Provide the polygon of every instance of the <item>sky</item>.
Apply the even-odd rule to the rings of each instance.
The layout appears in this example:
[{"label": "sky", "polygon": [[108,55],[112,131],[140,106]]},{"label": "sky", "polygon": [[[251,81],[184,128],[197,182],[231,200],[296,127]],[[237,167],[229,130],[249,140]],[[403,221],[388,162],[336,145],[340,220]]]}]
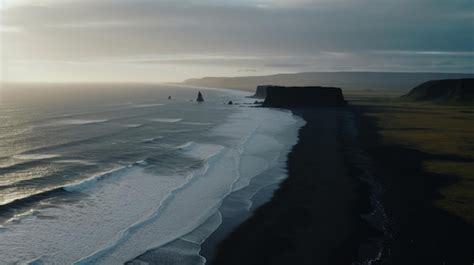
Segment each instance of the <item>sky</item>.
[{"label": "sky", "polygon": [[102,0],[0,0],[0,81],[39,82],[173,82],[195,77],[214,76],[231,76],[320,71],[387,71],[418,72],[455,72],[474,73],[474,4],[473,0]]}]

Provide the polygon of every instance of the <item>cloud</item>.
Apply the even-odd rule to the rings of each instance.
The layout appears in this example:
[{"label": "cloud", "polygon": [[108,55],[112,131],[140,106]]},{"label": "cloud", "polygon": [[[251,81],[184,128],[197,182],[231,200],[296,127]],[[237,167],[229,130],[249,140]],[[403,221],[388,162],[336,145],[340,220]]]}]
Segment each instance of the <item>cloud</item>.
[{"label": "cloud", "polygon": [[[7,8],[1,9],[2,23],[0,30],[3,38],[4,60],[65,61],[105,61],[134,64],[163,65],[189,64],[196,65],[234,66],[237,73],[241,69],[262,69],[266,67],[278,71],[295,71],[313,69],[340,69],[350,65],[355,68],[370,67],[381,70],[398,64],[402,68],[413,69],[427,66],[431,71],[434,64],[443,70],[444,65],[450,65],[450,70],[472,71],[464,57],[470,57],[474,46],[472,0],[361,0],[357,1],[343,0],[232,0],[228,1],[208,0],[167,0],[163,1],[139,0],[47,0],[41,1],[16,0],[7,2]],[[442,56],[449,64],[435,64]],[[387,63],[396,57],[397,63]],[[428,65],[430,59],[434,63]]]}]

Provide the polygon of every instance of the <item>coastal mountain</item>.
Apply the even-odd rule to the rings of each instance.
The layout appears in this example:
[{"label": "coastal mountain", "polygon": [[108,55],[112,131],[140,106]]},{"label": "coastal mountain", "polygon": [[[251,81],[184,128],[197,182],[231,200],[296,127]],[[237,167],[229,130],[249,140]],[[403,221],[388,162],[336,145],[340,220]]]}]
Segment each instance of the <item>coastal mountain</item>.
[{"label": "coastal mountain", "polygon": [[415,87],[407,94],[402,97],[403,99],[413,101],[429,101],[437,103],[464,104],[474,104],[474,77],[469,79],[458,79],[436,80],[429,81]]},{"label": "coastal mountain", "polygon": [[294,87],[272,86],[260,86],[266,90],[266,97],[263,106],[272,107],[307,107],[330,106],[341,106],[346,104],[341,89],[332,87]]},{"label": "coastal mountain", "polygon": [[366,90],[407,91],[419,84],[431,80],[469,78],[474,78],[474,74],[458,74],[436,73],[407,73],[385,72],[310,72],[306,73],[282,74],[262,76],[224,77],[208,77],[196,79],[191,79],[184,81],[184,85],[207,87],[216,87],[251,91],[260,84],[270,84],[282,86],[313,86],[318,85],[332,87],[342,87],[345,91],[350,90]]}]

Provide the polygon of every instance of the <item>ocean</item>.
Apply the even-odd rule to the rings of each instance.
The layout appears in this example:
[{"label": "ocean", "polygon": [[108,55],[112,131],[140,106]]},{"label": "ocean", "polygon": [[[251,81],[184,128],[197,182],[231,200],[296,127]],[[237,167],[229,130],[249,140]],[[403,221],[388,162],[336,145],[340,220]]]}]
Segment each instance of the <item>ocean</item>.
[{"label": "ocean", "polygon": [[[160,264],[205,264],[206,260],[200,253],[200,246],[222,223],[221,207],[224,200],[232,195],[250,210],[255,194],[267,186],[277,184],[286,177],[286,156],[297,141],[298,129],[305,123],[289,111],[255,107],[252,99],[244,98],[251,93],[216,89],[201,89],[205,102],[194,102],[198,91],[194,88],[140,84],[102,85],[82,84],[26,85],[4,85],[0,91],[0,264],[114,264],[133,263],[138,256],[150,253],[152,262]],[[226,104],[231,99],[235,105]]]}]

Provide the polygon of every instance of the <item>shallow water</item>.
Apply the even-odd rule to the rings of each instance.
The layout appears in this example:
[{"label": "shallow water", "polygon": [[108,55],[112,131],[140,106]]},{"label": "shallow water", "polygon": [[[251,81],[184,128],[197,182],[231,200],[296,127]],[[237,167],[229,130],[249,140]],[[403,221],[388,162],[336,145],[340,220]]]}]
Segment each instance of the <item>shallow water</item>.
[{"label": "shallow water", "polygon": [[[220,224],[219,206],[226,197],[248,186],[253,178],[278,166],[296,140],[296,133],[301,122],[287,112],[258,108],[252,108],[250,104],[226,105],[227,101],[246,103],[245,93],[216,90],[202,91],[207,102],[200,104],[190,101],[197,93],[196,89],[159,86],[129,85],[95,87],[75,85],[65,85],[52,87],[3,87],[0,109],[0,260],[6,264],[22,262],[39,262],[61,264],[112,264],[123,263],[151,250],[163,250],[162,261],[168,260],[172,257],[189,257],[189,264],[203,263],[203,258],[199,256],[200,245]],[[171,248],[167,243],[178,241],[188,242]],[[279,181],[281,174],[268,182]]]}]

